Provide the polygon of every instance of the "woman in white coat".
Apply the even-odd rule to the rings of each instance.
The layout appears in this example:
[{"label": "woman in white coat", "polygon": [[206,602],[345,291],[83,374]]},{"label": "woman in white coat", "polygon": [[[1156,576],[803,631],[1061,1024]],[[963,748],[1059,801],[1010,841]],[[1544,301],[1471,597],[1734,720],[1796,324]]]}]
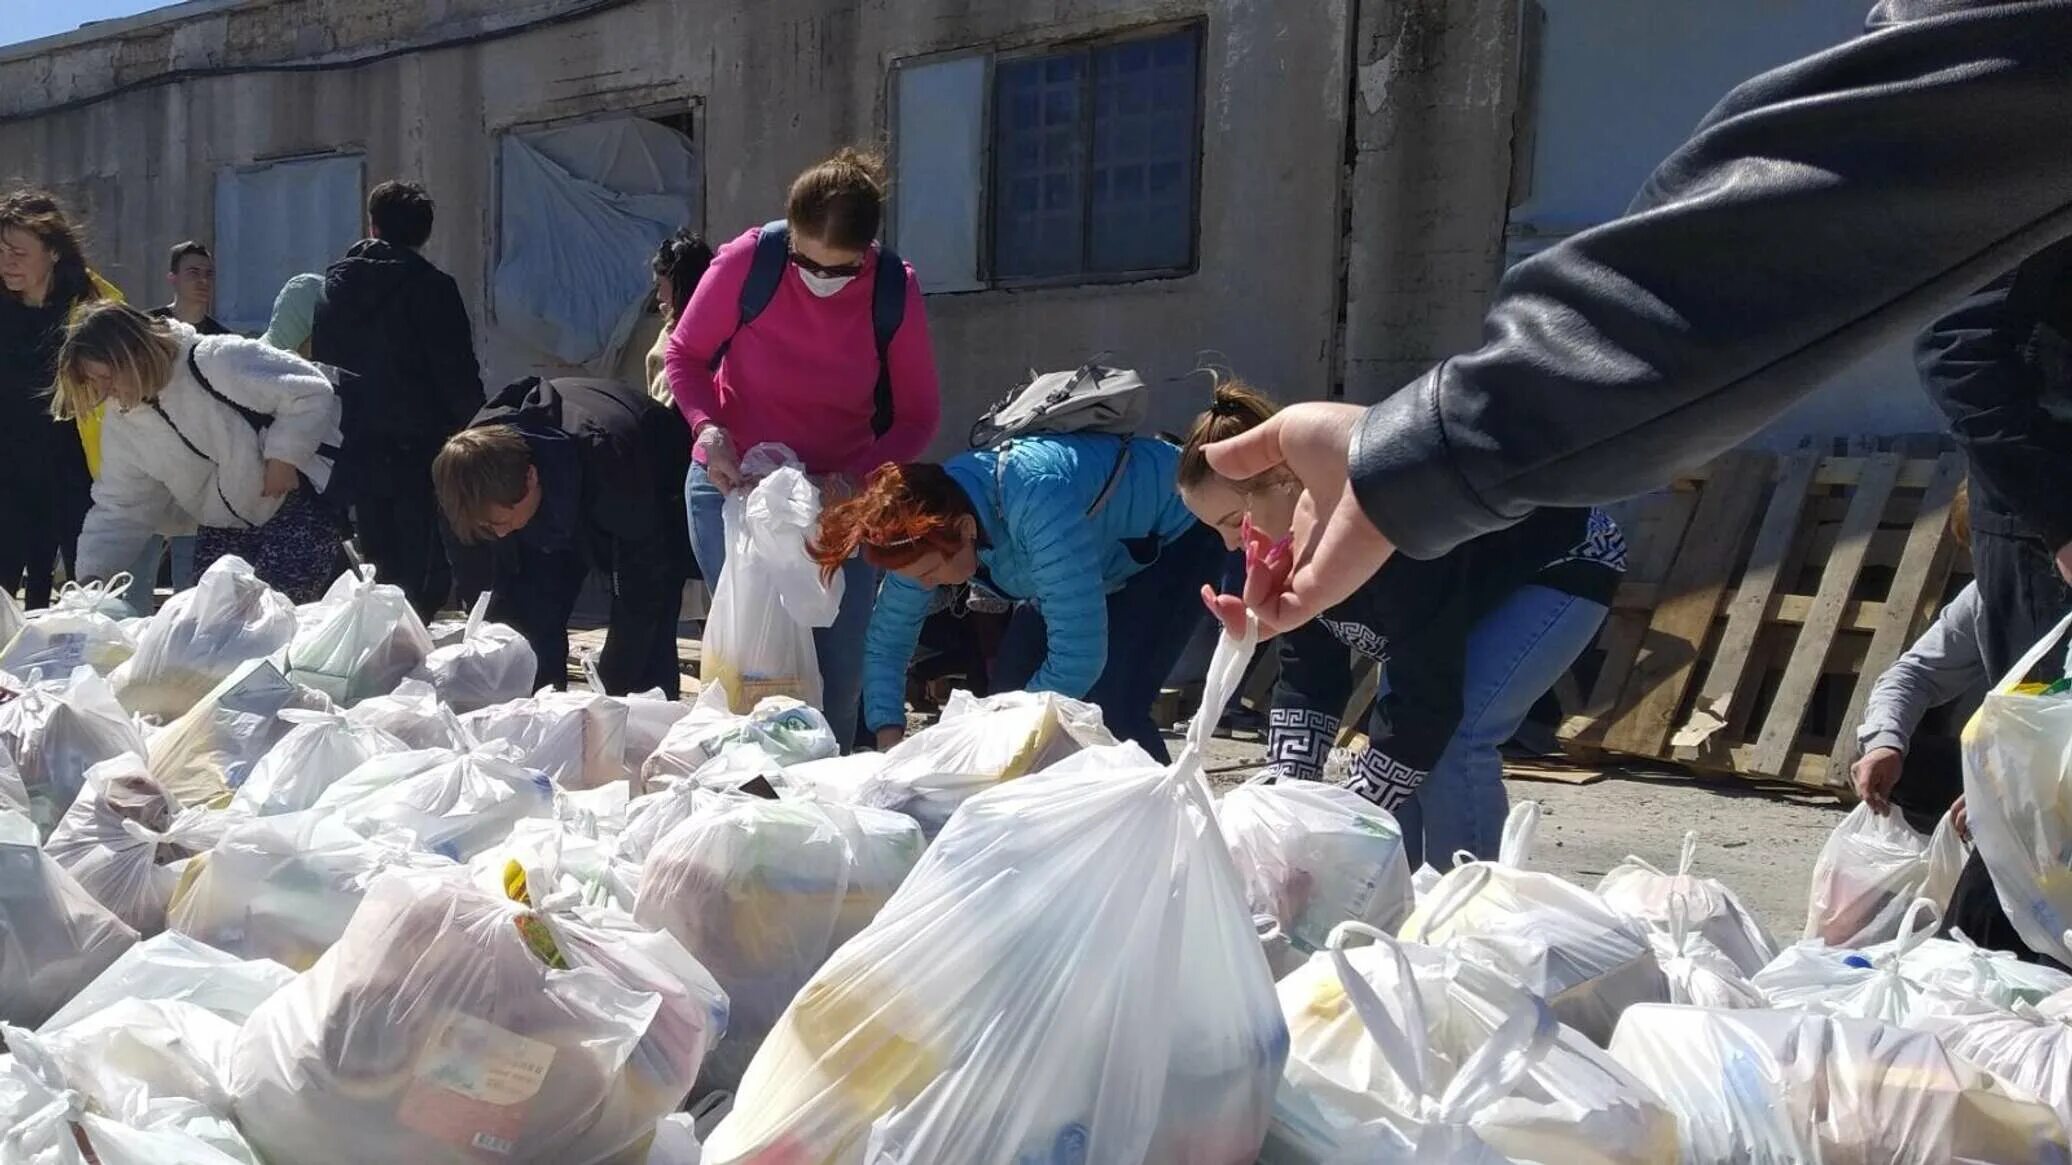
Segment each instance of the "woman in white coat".
[{"label": "woman in white coat", "polygon": [[328,484],[339,435],[340,407],[329,382],[313,364],[263,343],[234,336],[201,336],[178,320],[156,319],[123,304],[106,302],[81,314],[72,324],[61,352],[52,411],[61,420],[109,403],[102,430],[102,469],[79,540],[78,569],[84,579],[106,578],[134,560],[150,535],[197,532],[196,571],[229,553],[248,560],[261,578],[299,603],[318,598],[339,571],[340,543],[337,525],[314,492]]}]

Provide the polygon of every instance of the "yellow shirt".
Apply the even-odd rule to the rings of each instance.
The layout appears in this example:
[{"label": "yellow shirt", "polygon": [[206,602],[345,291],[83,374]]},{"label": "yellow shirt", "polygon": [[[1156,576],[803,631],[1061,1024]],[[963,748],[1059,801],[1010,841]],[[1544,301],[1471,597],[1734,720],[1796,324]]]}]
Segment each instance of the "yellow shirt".
[{"label": "yellow shirt", "polygon": [[[91,412],[78,417],[76,421],[90,475],[98,479],[100,463],[100,431],[104,406],[100,406]],[[100,299],[124,302],[125,298],[119,289],[106,281],[96,273],[89,271],[89,277]]]}]

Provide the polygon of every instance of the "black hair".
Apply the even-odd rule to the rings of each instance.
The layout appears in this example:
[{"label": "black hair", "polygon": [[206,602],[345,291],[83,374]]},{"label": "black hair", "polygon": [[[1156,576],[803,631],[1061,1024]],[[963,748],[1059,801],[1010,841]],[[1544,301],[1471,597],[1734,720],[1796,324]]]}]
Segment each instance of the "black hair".
[{"label": "black hair", "polygon": [[677,231],[661,243],[652,261],[652,271],[657,277],[667,276],[671,281],[673,303],[659,306],[667,311],[669,320],[681,318],[692,294],[712,262],[714,252],[701,235],[686,227]]},{"label": "black hair", "polygon": [[434,222],[434,202],[421,184],[390,179],[378,185],[369,194],[367,205],[368,217],[376,235],[385,242],[412,249],[421,248],[428,239]]},{"label": "black hair", "polygon": [[189,240],[175,245],[170,251],[168,265],[168,273],[177,273],[181,262],[187,257],[196,256],[213,261],[213,255],[209,248],[201,242]]}]

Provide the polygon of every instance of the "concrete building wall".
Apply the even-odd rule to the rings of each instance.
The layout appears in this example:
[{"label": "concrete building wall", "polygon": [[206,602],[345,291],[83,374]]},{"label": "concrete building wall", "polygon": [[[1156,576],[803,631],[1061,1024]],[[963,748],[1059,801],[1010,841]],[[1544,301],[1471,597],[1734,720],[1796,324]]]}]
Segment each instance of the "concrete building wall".
[{"label": "concrete building wall", "polygon": [[[1057,367],[1108,351],[1162,385],[1209,357],[1288,397],[1323,395],[1333,383],[1339,282],[1340,196],[1348,35],[1346,0],[757,0],[541,0],[515,4],[486,0],[207,0],[0,54],[0,173],[56,186],[84,211],[94,262],[136,299],[159,299],[163,250],[177,239],[211,234],[217,171],[273,158],[335,150],[364,152],[367,183],[402,175],[426,182],[441,208],[427,256],[457,276],[475,318],[487,373],[502,380],[522,374],[484,312],[496,230],[494,135],[507,128],[623,110],[693,109],[705,168],[706,232],[718,241],[778,214],[791,175],[840,144],[886,138],[888,69],[900,58],[966,48],[1012,49],[1178,20],[1204,19],[1199,269],[1186,277],[1114,285],[983,291],[931,297],[928,311],[945,387],[944,449],[957,448],[978,411],[1031,367]],[[1165,387],[1155,420],[1179,425],[1206,397],[1200,380]]]}]

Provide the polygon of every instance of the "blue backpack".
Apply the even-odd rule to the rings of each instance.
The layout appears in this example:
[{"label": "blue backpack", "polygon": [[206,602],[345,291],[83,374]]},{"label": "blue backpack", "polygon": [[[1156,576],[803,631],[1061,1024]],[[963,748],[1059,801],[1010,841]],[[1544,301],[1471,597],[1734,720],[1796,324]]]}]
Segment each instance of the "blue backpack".
[{"label": "blue backpack", "polygon": [[[904,264],[891,249],[880,246],[872,299],[872,322],[878,366],[872,422],[873,434],[881,438],[893,424],[893,402],[888,360],[889,345],[903,322],[908,281]],[[790,262],[788,224],[783,219],[766,224],[759,233],[749,272],[739,298],[739,316],[734,335],[758,317],[774,298]],[[718,370],[733,342],[731,334],[716,350],[709,364],[709,371]]]}]

